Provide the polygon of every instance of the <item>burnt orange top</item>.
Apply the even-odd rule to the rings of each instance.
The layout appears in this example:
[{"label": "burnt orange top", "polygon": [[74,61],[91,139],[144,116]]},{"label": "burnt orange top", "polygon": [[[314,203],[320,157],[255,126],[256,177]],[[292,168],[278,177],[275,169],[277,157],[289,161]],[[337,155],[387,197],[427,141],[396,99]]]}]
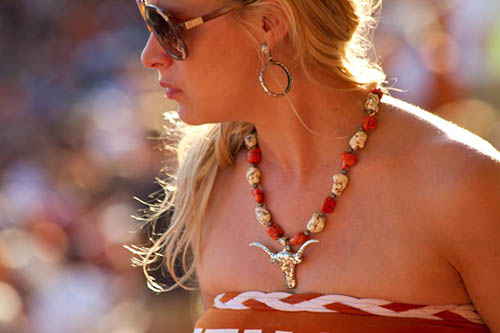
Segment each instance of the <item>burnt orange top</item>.
[{"label": "burnt orange top", "polygon": [[442,333],[453,332],[491,332],[482,320],[472,303],[467,304],[423,305],[394,302],[387,300],[368,298],[358,298],[346,295],[334,294],[329,295],[308,293],[294,294],[281,292],[267,293],[250,291],[239,293],[223,293],[214,298],[214,303],[198,320],[195,325],[194,333],[301,333],[374,332],[413,332],[426,333],[438,332]]}]

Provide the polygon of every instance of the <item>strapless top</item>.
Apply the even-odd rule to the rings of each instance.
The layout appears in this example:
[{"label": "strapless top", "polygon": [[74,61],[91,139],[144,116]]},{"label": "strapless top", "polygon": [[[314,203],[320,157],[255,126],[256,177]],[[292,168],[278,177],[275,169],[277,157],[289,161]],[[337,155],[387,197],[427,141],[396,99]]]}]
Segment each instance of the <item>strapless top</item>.
[{"label": "strapless top", "polygon": [[382,299],[368,298],[358,298],[346,295],[305,293],[295,294],[280,292],[265,293],[257,291],[248,291],[244,292],[230,292],[222,293],[215,297],[214,303],[195,323],[194,333],[295,333],[382,332],[416,332],[425,333],[438,332],[442,333],[455,332],[491,332],[487,327],[472,303],[466,304],[440,304],[428,305],[400,303]]}]

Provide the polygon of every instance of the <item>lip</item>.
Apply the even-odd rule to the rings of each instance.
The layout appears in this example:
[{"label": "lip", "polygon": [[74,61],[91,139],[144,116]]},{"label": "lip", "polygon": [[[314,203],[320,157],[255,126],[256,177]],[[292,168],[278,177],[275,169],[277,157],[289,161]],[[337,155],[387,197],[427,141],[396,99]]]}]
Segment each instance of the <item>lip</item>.
[{"label": "lip", "polygon": [[162,81],[159,82],[161,83],[159,83],[161,87],[166,88],[166,98],[167,96],[170,100],[172,98],[179,93],[183,91],[181,90],[175,86]]},{"label": "lip", "polygon": [[180,91],[182,90],[177,87],[171,84],[165,83],[167,82],[160,81],[160,83],[159,83],[161,87],[165,88],[169,88],[176,91]]},{"label": "lip", "polygon": [[180,90],[170,89],[172,88],[167,88],[166,91],[166,98],[167,96],[170,100],[171,99],[176,95],[182,92]]}]

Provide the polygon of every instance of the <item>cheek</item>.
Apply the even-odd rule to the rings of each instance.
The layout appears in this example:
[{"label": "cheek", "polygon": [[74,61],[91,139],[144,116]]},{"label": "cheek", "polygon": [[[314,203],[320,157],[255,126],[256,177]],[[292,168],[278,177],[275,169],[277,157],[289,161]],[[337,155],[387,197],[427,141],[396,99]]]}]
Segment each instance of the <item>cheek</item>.
[{"label": "cheek", "polygon": [[207,33],[196,35],[196,48],[190,56],[192,57],[191,76],[195,76],[192,82],[193,89],[197,89],[192,93],[204,98],[209,103],[220,103],[222,99],[226,103],[237,98],[241,99],[244,96],[251,96],[259,86],[258,82],[257,55],[254,47],[245,35],[238,31],[233,29],[228,29],[228,24],[214,25]]},{"label": "cheek", "polygon": [[193,125],[211,122],[220,122],[232,120],[247,120],[248,115],[244,113],[243,105],[256,102],[256,98],[263,95],[259,82],[258,76],[259,72],[257,51],[250,40],[242,33],[236,30],[228,28],[229,24],[216,20],[207,23],[207,30],[203,25],[195,34],[191,34],[185,39],[189,49],[189,58],[179,66],[179,77],[182,81],[185,88],[185,94],[179,102],[179,115],[182,120]]}]

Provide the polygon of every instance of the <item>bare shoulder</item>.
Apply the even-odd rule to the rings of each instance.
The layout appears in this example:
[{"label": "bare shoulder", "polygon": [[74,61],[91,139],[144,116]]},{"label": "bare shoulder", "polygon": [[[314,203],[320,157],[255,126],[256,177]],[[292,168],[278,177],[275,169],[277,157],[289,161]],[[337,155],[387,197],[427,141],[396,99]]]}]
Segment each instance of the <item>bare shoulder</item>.
[{"label": "bare shoulder", "polygon": [[406,133],[415,148],[410,153],[414,168],[410,172],[418,172],[421,180],[418,188],[424,188],[429,201],[430,218],[427,227],[439,241],[442,253],[460,274],[466,289],[472,301],[490,328],[500,329],[500,318],[494,315],[500,313],[500,300],[495,295],[500,295],[500,230],[500,152],[488,142],[471,132],[418,107],[394,98],[386,98],[385,102],[388,113],[392,111],[394,115],[390,121],[404,127],[399,133]]},{"label": "bare shoulder", "polygon": [[[400,169],[404,176],[417,177],[420,181],[415,186],[423,187],[428,196],[436,199],[442,212],[447,208],[456,211],[456,205],[461,204],[459,211],[463,212],[479,202],[493,204],[499,202],[500,184],[500,152],[487,141],[475,134],[455,124],[419,107],[395,98],[384,96],[383,101],[387,118],[387,131],[393,149],[388,149],[395,156],[393,165],[402,164]],[[498,213],[499,208],[489,207],[489,213]]]},{"label": "bare shoulder", "polygon": [[[489,161],[494,165],[500,163],[500,152],[487,141],[472,132],[417,106],[396,98],[388,96],[384,96],[383,102],[388,113],[395,111],[399,116],[397,120],[403,122],[399,125],[404,128],[407,133],[431,150],[434,148],[441,150],[446,148],[449,154],[456,154],[456,157],[468,157],[480,161],[484,159]],[[452,157],[447,155],[445,157]]]},{"label": "bare shoulder", "polygon": [[[396,143],[396,149],[408,151],[409,156],[418,159],[431,171],[442,170],[444,176],[455,182],[454,176],[465,176],[464,172],[481,173],[483,177],[493,177],[497,174],[500,167],[500,152],[490,143],[472,132],[417,106],[395,98],[384,96],[383,102],[388,119],[392,138]],[[487,170],[487,174],[482,173]]]},{"label": "bare shoulder", "polygon": [[[395,98],[384,96],[384,101],[387,113],[392,113],[389,122],[394,129],[391,134],[394,141],[399,137],[394,149],[401,154],[406,154],[413,167],[413,171],[420,173],[424,172],[427,177],[422,177],[422,181],[426,186],[434,184],[440,186],[433,186],[428,188],[435,196],[440,195],[452,204],[457,203],[459,199],[467,198],[473,201],[479,199],[469,196],[479,194],[496,193],[500,192],[500,153],[492,144],[470,131],[419,107]],[[499,200],[493,194],[490,199]],[[425,184],[428,180],[432,184]]]}]

